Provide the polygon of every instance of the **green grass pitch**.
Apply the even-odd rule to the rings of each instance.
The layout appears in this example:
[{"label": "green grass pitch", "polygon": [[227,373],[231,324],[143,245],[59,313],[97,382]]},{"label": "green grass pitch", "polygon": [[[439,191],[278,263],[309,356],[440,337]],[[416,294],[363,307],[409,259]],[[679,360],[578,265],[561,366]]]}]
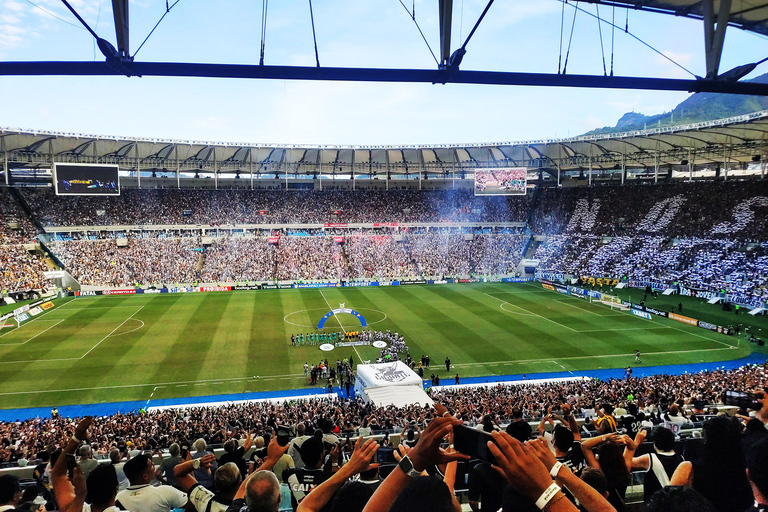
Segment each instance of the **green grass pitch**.
[{"label": "green grass pitch", "polygon": [[[622,311],[546,290],[535,284],[486,283],[482,284],[316,289],[94,297],[58,300],[56,307],[17,328],[5,327],[0,332],[0,407],[7,408],[107,402],[221,394],[309,387],[302,364],[353,356],[356,362],[376,359],[379,350],[369,346],[340,348],[322,353],[317,346],[290,347],[290,333],[312,332],[323,314],[343,303],[365,315],[371,329],[396,331],[404,335],[414,358],[429,353],[433,369],[444,380],[458,373],[463,377],[623,367],[633,363],[635,348],[643,352],[642,365],[672,364],[735,359],[747,355],[754,344],[659,317],[646,320]],[[350,314],[342,314],[327,321],[325,331],[359,330],[359,321]],[[697,300],[685,298],[686,314],[697,308]],[[446,373],[443,362],[448,355],[455,367]],[[679,298],[666,298],[675,305]]]}]

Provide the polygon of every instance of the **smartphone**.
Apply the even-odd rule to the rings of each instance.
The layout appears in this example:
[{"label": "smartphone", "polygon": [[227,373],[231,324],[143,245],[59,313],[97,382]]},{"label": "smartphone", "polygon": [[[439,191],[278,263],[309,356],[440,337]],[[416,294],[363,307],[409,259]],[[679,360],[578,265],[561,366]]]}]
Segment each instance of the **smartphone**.
[{"label": "smartphone", "polygon": [[73,471],[77,464],[75,455],[71,454],[67,454],[66,457],[67,469],[68,475],[70,479],[73,477]]},{"label": "smartphone", "polygon": [[276,434],[277,441],[280,446],[284,446],[288,445],[293,437],[289,426],[282,426],[278,425],[277,428],[277,436]]},{"label": "smartphone", "polygon": [[188,448],[184,447],[181,449],[181,453],[180,453],[182,460],[186,460],[189,453],[189,452]]},{"label": "smartphone", "polygon": [[724,401],[725,405],[737,406],[738,407],[758,411],[762,409],[761,397],[753,393],[731,390],[726,390],[725,392]]},{"label": "smartphone", "polygon": [[492,434],[462,425],[453,426],[454,440],[454,446],[457,451],[463,454],[468,455],[472,458],[482,460],[493,464],[495,461],[494,457],[487,445],[487,441],[493,441]]}]

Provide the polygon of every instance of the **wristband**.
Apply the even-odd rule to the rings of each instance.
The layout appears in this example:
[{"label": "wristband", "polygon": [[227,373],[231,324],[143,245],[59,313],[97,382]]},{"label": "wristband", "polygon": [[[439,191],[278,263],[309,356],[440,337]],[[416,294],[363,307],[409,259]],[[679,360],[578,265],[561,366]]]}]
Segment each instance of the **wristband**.
[{"label": "wristband", "polygon": [[550,471],[550,475],[554,478],[556,478],[560,469],[565,465],[561,462],[556,462],[553,466]]},{"label": "wristband", "polygon": [[78,439],[75,435],[72,435],[71,438],[71,440],[75,441],[77,443],[81,443],[82,441]]},{"label": "wristband", "polygon": [[552,483],[542,494],[535,503],[537,507],[541,510],[545,508],[552,499],[561,489],[556,483]]}]

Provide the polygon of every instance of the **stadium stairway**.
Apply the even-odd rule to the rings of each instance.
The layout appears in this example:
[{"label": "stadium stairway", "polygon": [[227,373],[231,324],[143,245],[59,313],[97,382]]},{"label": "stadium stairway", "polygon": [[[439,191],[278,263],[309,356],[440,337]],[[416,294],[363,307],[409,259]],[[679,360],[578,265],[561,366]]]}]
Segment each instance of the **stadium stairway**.
[{"label": "stadium stairway", "polygon": [[[149,402],[145,400],[138,401],[75,405],[57,405],[59,413],[65,417],[78,417],[87,415],[102,416],[120,412],[137,411],[141,408],[149,406],[162,406],[188,404],[193,401],[201,406],[207,403],[255,399],[305,396],[310,399],[313,395],[324,394],[324,389],[319,388],[285,390],[251,393],[160,399]],[[755,352],[747,356],[736,360],[716,362],[642,367],[635,367],[635,377],[662,374],[677,375],[719,369],[733,369],[747,365],[762,364],[768,359],[764,354]],[[583,376],[605,380],[612,379],[623,379],[624,368],[613,368],[573,372],[565,371],[550,373],[499,375],[483,377],[461,378],[461,384],[491,383],[515,380]],[[0,421],[12,421],[40,417],[50,417],[50,407],[38,407],[36,408],[0,409]],[[634,359],[634,354],[627,354],[628,361]],[[429,386],[428,379],[423,385]]]}]

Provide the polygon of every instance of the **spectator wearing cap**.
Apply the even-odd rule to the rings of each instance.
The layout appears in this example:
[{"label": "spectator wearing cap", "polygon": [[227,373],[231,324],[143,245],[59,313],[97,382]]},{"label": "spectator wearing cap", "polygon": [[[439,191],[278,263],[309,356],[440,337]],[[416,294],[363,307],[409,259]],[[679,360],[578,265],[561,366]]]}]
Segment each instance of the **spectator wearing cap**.
[{"label": "spectator wearing cap", "polygon": [[145,512],[168,512],[173,509],[183,507],[188,503],[187,495],[174,487],[168,485],[152,486],[151,483],[155,476],[155,467],[151,459],[142,453],[126,462],[123,469],[130,483],[129,487],[118,494],[117,499],[118,505],[124,509]]},{"label": "spectator wearing cap", "polygon": [[675,436],[670,429],[658,425],[652,432],[651,439],[653,443],[654,452],[634,457],[635,452],[645,439],[647,431],[640,430],[632,443],[625,443],[624,457],[628,467],[633,470],[640,469],[646,472],[643,482],[644,488],[644,501],[648,501],[653,494],[660,489],[670,484],[670,480],[678,466],[684,461],[683,456],[674,452]]},{"label": "spectator wearing cap", "polygon": [[504,489],[507,485],[506,478],[493,468],[489,463],[481,462],[473,467],[469,475],[468,490],[468,502],[473,512],[496,512],[501,508]]}]

